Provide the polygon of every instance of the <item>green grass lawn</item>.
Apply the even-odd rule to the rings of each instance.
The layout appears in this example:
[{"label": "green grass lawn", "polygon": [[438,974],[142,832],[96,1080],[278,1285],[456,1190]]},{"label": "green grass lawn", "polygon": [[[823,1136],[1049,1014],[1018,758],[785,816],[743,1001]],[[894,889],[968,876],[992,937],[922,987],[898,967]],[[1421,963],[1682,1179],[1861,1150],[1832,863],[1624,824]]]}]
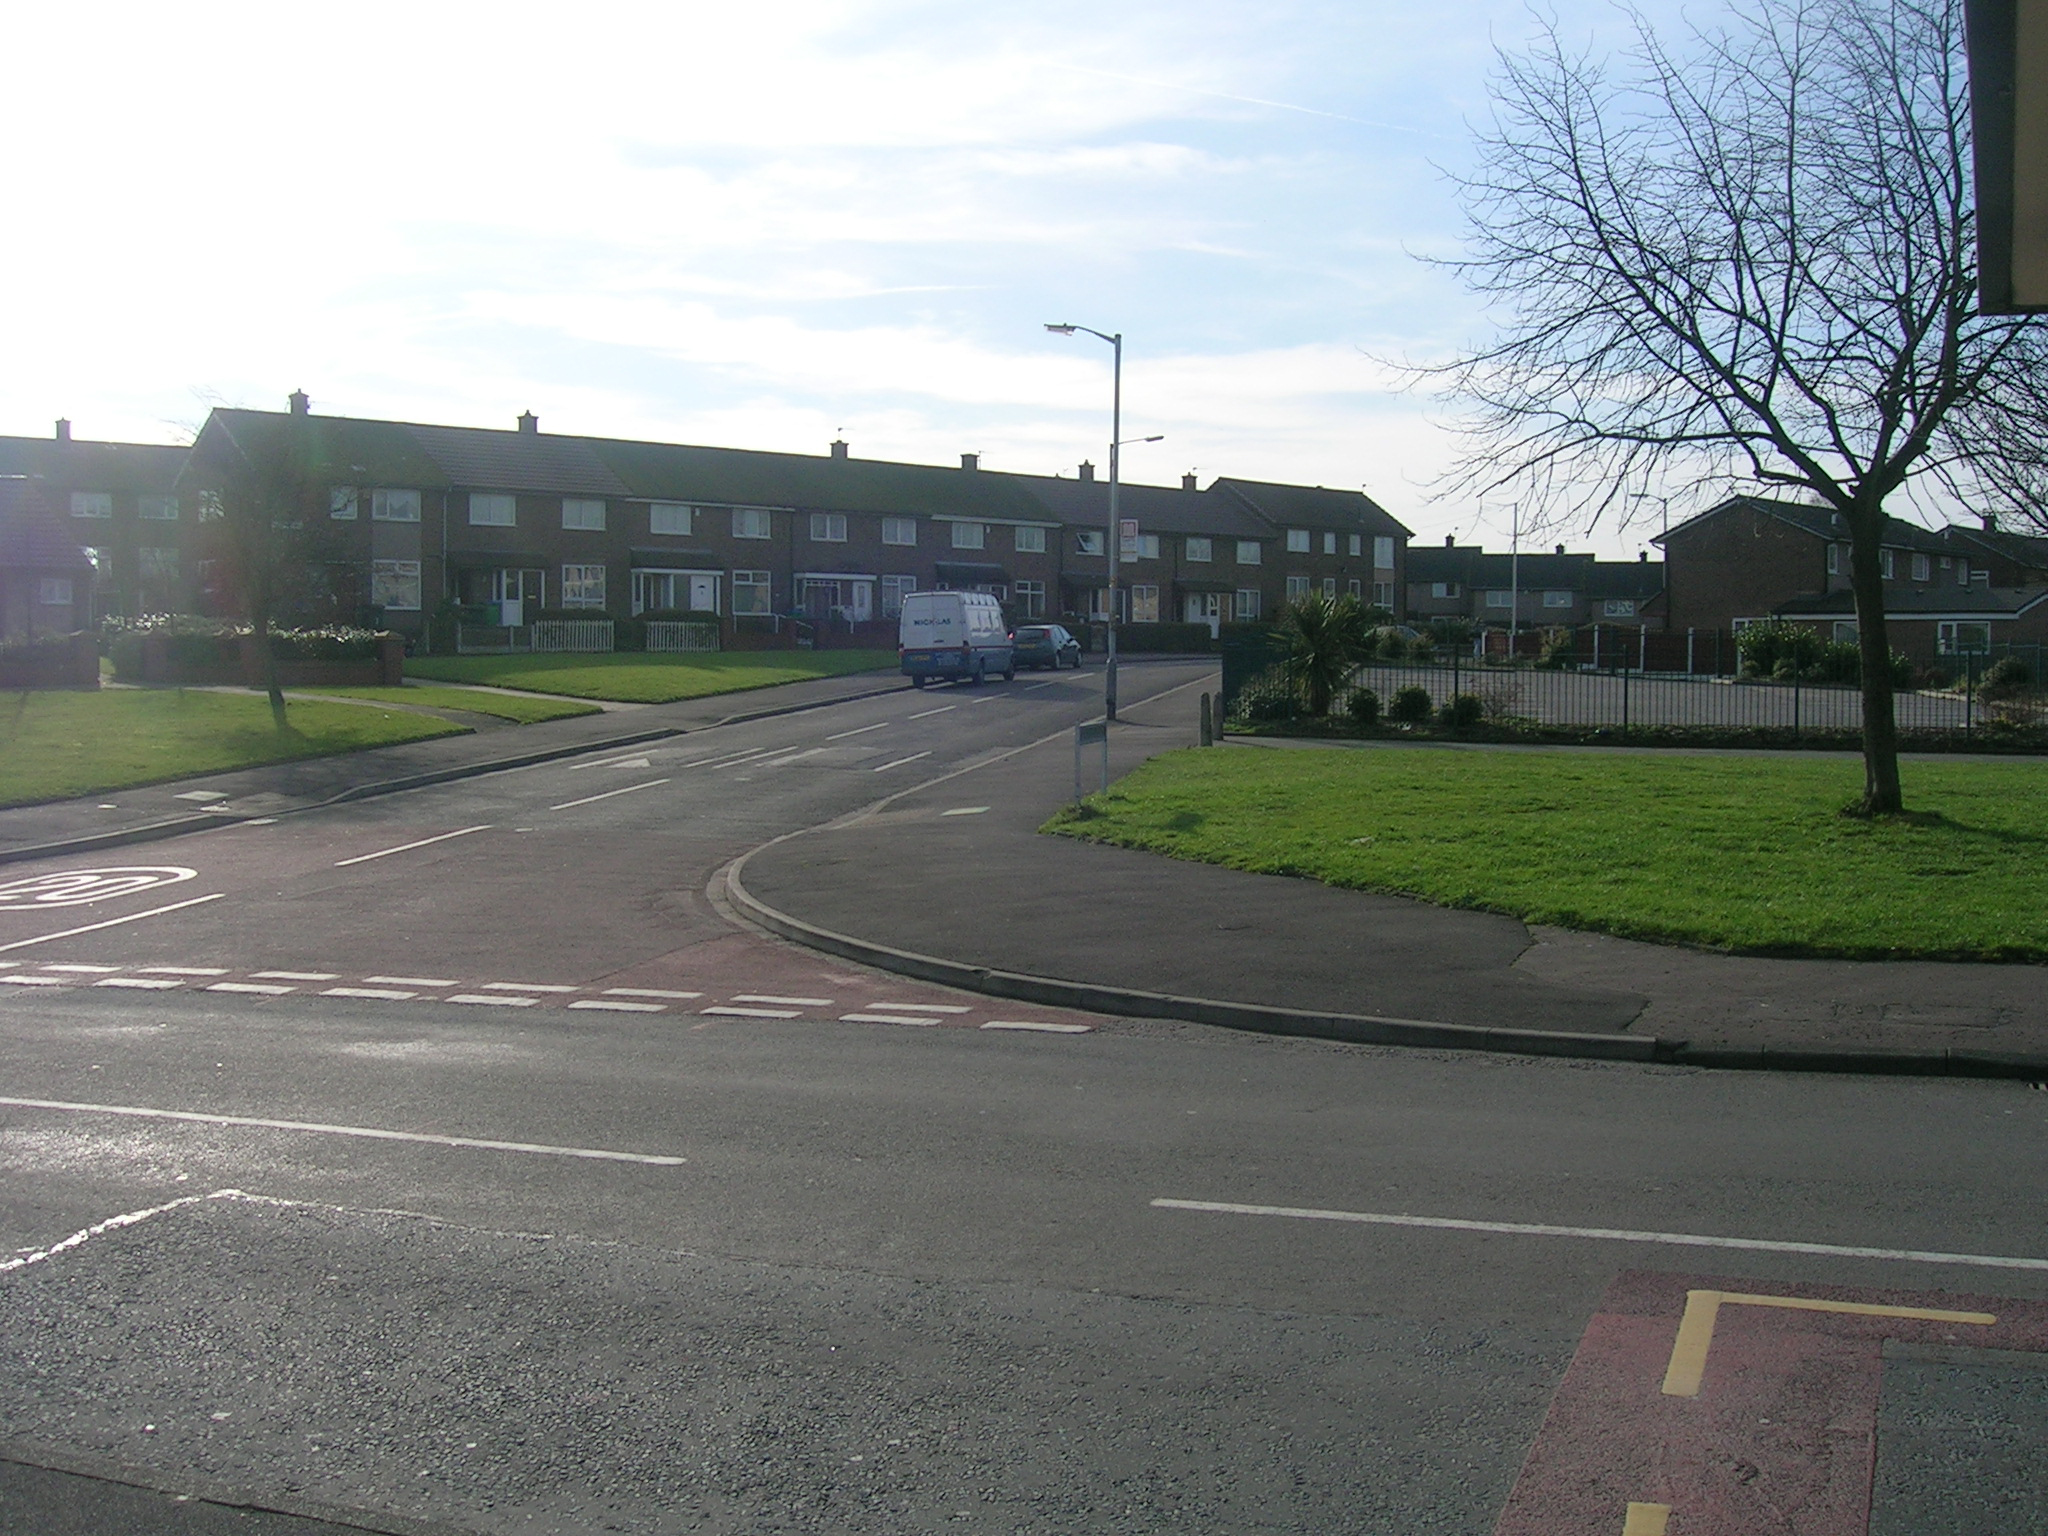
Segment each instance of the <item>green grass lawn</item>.
[{"label": "green grass lawn", "polygon": [[50,691],[0,694],[0,806],[33,803],[293,759],[333,754],[462,732],[467,728],[427,715],[319,702],[292,702],[287,712],[294,733],[281,737],[273,730],[267,701],[263,695],[124,689],[87,693]]},{"label": "green grass lawn", "polygon": [[893,650],[834,650],[671,654],[622,653],[601,655],[562,654],[410,658],[406,663],[407,676],[450,682],[474,683],[610,701],[660,703],[894,667],[898,658]]},{"label": "green grass lawn", "polygon": [[2047,961],[2048,762],[1905,764],[1906,817],[1864,820],[1840,814],[1861,790],[1861,759],[1556,753],[1195,749],[1156,758],[1075,813],[1062,812],[1044,830],[1258,872],[1294,875],[1575,928],[1752,953],[1869,958]]},{"label": "green grass lawn", "polygon": [[598,706],[557,698],[537,698],[508,693],[447,687],[325,686],[292,691],[422,706],[428,708],[464,710],[523,724],[600,713]]}]

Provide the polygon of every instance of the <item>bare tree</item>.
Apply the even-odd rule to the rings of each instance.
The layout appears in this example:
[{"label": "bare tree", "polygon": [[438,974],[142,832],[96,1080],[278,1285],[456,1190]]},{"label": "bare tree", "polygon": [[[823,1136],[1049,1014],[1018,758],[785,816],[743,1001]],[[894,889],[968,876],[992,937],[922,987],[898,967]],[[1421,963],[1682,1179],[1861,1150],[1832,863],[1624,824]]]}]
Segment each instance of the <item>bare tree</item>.
[{"label": "bare tree", "polygon": [[1861,660],[1866,814],[1902,809],[1880,562],[1886,500],[1920,476],[1952,498],[2031,485],[2048,454],[2048,350],[2035,323],[1975,315],[1976,246],[1961,0],[1742,0],[1723,22],[1668,44],[1635,12],[1633,45],[1617,67],[1565,47],[1553,24],[1530,53],[1503,56],[1476,170],[1458,179],[1471,227],[1468,255],[1447,264],[1497,308],[1499,339],[1437,370],[1474,407],[1469,448],[1455,482],[1466,489],[1543,488],[1587,522],[1626,512],[1651,484],[1684,481],[1799,489],[1840,514],[1849,532]]}]

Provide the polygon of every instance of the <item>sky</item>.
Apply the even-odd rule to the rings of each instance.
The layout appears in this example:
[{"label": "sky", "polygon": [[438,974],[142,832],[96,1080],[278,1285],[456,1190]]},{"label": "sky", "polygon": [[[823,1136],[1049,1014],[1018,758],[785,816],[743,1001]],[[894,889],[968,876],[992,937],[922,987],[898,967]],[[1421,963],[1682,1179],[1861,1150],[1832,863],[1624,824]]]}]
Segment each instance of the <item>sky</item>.
[{"label": "sky", "polygon": [[[619,4],[159,4],[12,7],[0,43],[15,65],[0,103],[0,154],[16,220],[0,261],[8,366],[0,372],[0,434],[45,435],[65,415],[80,438],[186,442],[213,404],[277,408],[298,388],[324,413],[506,428],[531,409],[545,431],[817,453],[843,435],[855,456],[1072,475],[1080,459],[1107,462],[1111,349],[1090,337],[1048,335],[1046,321],[1124,333],[1124,427],[1126,480],[1173,484],[1186,471],[1364,489],[1422,538],[1507,544],[1509,510],[1440,492],[1460,445],[1444,401],[1406,386],[1395,362],[1437,360],[1487,335],[1486,316],[1430,258],[1457,254],[1462,223],[1449,175],[1468,161],[1496,53],[1534,35],[1530,12],[1506,0],[974,4],[849,0]],[[1573,36],[1621,42],[1621,17],[1595,0],[1557,7]],[[1574,537],[1572,546],[1632,558],[1654,526]]]}]

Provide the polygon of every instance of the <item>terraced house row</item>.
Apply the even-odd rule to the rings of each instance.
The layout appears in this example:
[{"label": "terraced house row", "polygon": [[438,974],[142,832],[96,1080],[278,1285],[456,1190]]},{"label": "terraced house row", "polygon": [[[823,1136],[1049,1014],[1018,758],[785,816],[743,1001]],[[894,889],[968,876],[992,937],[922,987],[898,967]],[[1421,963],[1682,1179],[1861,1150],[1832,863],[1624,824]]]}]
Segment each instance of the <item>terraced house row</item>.
[{"label": "terraced house row", "polygon": [[0,438],[0,475],[28,476],[71,522],[96,571],[78,602],[80,623],[94,615],[233,605],[224,573],[210,563],[204,524],[209,489],[238,464],[293,459],[317,493],[303,510],[308,560],[319,569],[307,619],[368,617],[413,632],[445,598],[515,626],[543,612],[704,614],[760,630],[795,616],[830,633],[891,633],[903,593],[940,587],[991,591],[1021,617],[1103,618],[1112,606],[1125,624],[1256,620],[1306,592],[1348,593],[1398,612],[1408,530],[1362,492],[1234,479],[1121,488],[1120,516],[1136,535],[1121,542],[1116,593],[1107,590],[1108,484],[1085,462],[1072,478],[984,471],[970,453],[954,468],[859,459],[840,441],[818,456],[547,434],[529,412],[510,431],[321,416],[297,393],[286,412],[215,409],[190,450],[73,441],[64,422],[54,439]]}]

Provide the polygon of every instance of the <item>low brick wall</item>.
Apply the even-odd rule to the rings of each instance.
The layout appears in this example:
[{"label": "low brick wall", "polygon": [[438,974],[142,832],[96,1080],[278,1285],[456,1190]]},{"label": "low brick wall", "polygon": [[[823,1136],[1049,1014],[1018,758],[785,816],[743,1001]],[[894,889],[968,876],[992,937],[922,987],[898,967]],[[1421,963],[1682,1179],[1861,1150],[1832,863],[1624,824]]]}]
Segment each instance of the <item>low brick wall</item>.
[{"label": "low brick wall", "polygon": [[[373,658],[350,660],[315,660],[279,659],[276,665],[279,684],[285,687],[340,686],[400,686],[403,681],[404,637],[388,632],[379,636],[378,654]],[[240,680],[255,688],[264,685],[262,655],[252,634],[240,638]]]},{"label": "low brick wall", "polygon": [[0,660],[0,690],[96,690],[101,686],[97,637],[88,630],[70,635],[68,647],[54,657],[46,653],[33,659]]}]

